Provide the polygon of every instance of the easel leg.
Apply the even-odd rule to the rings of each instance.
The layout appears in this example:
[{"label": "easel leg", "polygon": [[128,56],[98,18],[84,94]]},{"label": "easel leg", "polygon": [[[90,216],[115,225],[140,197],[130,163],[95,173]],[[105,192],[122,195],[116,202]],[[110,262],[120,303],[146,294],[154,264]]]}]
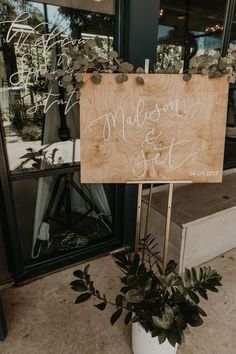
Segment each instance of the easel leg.
[{"label": "easel leg", "polygon": [[171,214],[172,206],[173,192],[173,188],[174,184],[170,182],[169,187],[168,199],[167,216],[166,221],[165,236],[163,250],[163,264],[162,268],[164,272],[165,269],[168,261],[168,251],[170,232]]},{"label": "easel leg", "polygon": [[151,184],[150,187],[148,202],[147,209],[146,217],[145,230],[144,236],[146,237],[147,235],[148,227],[149,219],[150,211],[152,196],[153,188],[153,184]]},{"label": "easel leg", "polygon": [[138,192],[137,209],[136,227],[135,245],[135,252],[136,254],[139,250],[140,240],[141,222],[141,214],[142,196],[142,184],[138,184]]}]

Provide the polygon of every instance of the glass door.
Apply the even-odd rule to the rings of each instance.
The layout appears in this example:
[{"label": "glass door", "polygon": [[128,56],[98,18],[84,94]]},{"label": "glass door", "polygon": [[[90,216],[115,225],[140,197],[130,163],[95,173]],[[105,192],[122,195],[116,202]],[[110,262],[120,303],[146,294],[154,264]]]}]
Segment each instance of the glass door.
[{"label": "glass door", "polygon": [[158,33],[157,62],[157,69],[164,70],[182,60],[187,63],[194,55],[202,55],[206,50],[213,55],[221,49],[221,43],[223,30],[226,5],[226,0],[208,1],[198,1],[194,0],[188,1],[160,0],[160,7]]},{"label": "glass door", "polygon": [[4,145],[5,156],[4,156],[11,193],[11,200],[15,214],[15,231],[13,236],[19,239],[24,269],[31,268],[32,275],[37,266],[61,260],[61,265],[67,264],[63,260],[68,258],[76,260],[77,254],[92,255],[115,247],[122,242],[117,233],[117,191],[118,187],[114,185],[103,185],[99,184],[87,185],[80,183],[80,155],[79,102],[76,91],[72,84],[72,68],[80,59],[81,43],[99,36],[99,45],[94,49],[105,55],[113,47],[115,28],[114,0],[105,0],[101,2],[91,1],[86,2],[82,1],[56,0],[46,1],[10,1],[0,0],[0,108],[1,132]]},{"label": "glass door", "polygon": [[[225,163],[226,167],[231,168],[236,166],[236,86],[235,82],[230,84],[229,93],[228,113],[227,120],[226,136],[225,151]],[[232,23],[230,35],[230,41],[232,53],[231,55],[234,56],[236,48],[236,10],[234,10]]]}]

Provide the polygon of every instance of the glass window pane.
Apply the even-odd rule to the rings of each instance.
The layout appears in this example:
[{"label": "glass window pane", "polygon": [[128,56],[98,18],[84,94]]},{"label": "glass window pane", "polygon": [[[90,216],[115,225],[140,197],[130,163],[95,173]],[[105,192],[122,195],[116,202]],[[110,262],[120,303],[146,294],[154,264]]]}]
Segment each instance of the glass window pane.
[{"label": "glass window pane", "polygon": [[113,233],[113,215],[115,208],[115,186],[111,185],[91,185],[80,184],[78,173],[66,175],[59,175],[55,177],[50,177],[17,181],[13,183],[14,202],[16,211],[19,235],[21,240],[23,257],[25,262],[29,264],[39,259],[43,260],[70,251],[82,249],[111,238]]},{"label": "glass window pane", "polygon": [[212,52],[219,49],[221,44],[221,39],[223,28],[224,16],[226,4],[225,0],[198,1],[194,0],[186,1],[161,0],[160,7],[160,13],[158,31],[157,64],[158,69],[165,69],[181,59],[187,58],[188,59],[195,54],[203,54],[206,49]]},{"label": "glass window pane", "polygon": [[[50,6],[44,1],[10,1],[0,0],[0,114],[5,134],[10,170],[14,173],[55,167],[76,163],[80,160],[79,141],[79,103],[76,92],[71,83],[70,73],[75,59],[75,53],[79,53],[81,42],[98,35],[102,37],[103,50],[106,55],[108,49],[113,46],[114,20],[114,1],[105,1],[101,3],[91,2],[77,1],[50,1]],[[61,76],[65,78],[58,81],[54,76]]]}]

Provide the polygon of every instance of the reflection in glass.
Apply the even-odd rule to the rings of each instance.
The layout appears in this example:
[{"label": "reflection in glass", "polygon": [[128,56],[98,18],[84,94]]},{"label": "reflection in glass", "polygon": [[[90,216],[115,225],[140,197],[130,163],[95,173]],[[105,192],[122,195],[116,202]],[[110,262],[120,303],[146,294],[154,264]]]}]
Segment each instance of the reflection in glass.
[{"label": "reflection in glass", "polygon": [[[35,258],[44,259],[68,251],[85,247],[112,236],[113,219],[111,214],[114,209],[115,189],[111,186],[107,187],[100,184],[84,185],[80,183],[79,170],[80,152],[79,101],[73,85],[72,72],[82,44],[97,35],[101,36],[101,46],[96,49],[107,55],[107,51],[113,47],[114,14],[105,14],[104,5],[102,13],[70,8],[71,1],[63,1],[66,7],[56,6],[57,1],[52,0],[53,5],[30,1],[12,1],[0,0],[0,118],[4,129],[9,165],[12,174],[21,174],[20,178],[28,179],[13,183],[15,207],[24,258],[29,263]],[[56,167],[64,167],[69,164],[74,166],[74,172],[50,176],[51,170]],[[29,178],[31,171],[49,169],[48,176],[33,180]]]},{"label": "reflection in glass", "polygon": [[[81,43],[97,35],[102,37],[102,45],[100,49],[106,55],[107,51],[112,48],[113,42],[114,18],[113,14],[100,13],[59,6],[43,4],[39,2],[23,1],[16,2],[0,0],[0,64],[0,110],[5,134],[10,170],[15,173],[17,172],[56,167],[76,163],[80,160],[79,145],[79,102],[70,81],[66,83],[66,74],[70,75],[74,62],[73,53],[79,53]],[[54,78],[56,74],[63,75],[63,80],[59,81]]]},{"label": "reflection in glass", "polygon": [[78,182],[78,173],[71,174],[23,181],[18,181],[13,183],[15,205],[17,214],[17,219],[24,258],[29,263],[31,258],[40,258],[44,259],[60,253],[66,251],[83,248],[104,240],[110,237],[113,230],[111,210],[114,210],[115,191],[115,187],[111,186],[102,188],[98,185],[83,185]]},{"label": "reflection in glass", "polygon": [[226,3],[224,0],[198,1],[195,0],[185,1],[161,0],[160,5],[160,11],[158,31],[157,64],[158,70],[162,70],[174,65],[181,60],[190,60],[195,54],[199,55],[203,54],[206,49],[213,55],[220,47],[223,28],[224,15]]}]

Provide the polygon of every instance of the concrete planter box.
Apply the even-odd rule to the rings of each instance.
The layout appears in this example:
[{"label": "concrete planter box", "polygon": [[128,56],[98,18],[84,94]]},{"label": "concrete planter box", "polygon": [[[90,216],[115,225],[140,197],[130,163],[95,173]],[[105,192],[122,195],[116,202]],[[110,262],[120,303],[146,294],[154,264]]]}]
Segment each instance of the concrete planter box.
[{"label": "concrete planter box", "polygon": [[[235,181],[236,177],[235,173],[224,176],[223,184],[194,184],[175,187],[173,197],[173,208],[170,233],[169,255],[169,259],[174,259],[178,264],[180,273],[187,267],[197,266],[230,250],[236,247],[235,228],[236,230],[236,186]],[[161,187],[157,189],[153,196],[152,205],[150,212],[150,220],[148,232],[157,237],[161,256],[165,231],[166,213],[167,193],[166,188]],[[147,208],[147,196],[144,196],[142,219],[142,225],[143,227]]]}]

